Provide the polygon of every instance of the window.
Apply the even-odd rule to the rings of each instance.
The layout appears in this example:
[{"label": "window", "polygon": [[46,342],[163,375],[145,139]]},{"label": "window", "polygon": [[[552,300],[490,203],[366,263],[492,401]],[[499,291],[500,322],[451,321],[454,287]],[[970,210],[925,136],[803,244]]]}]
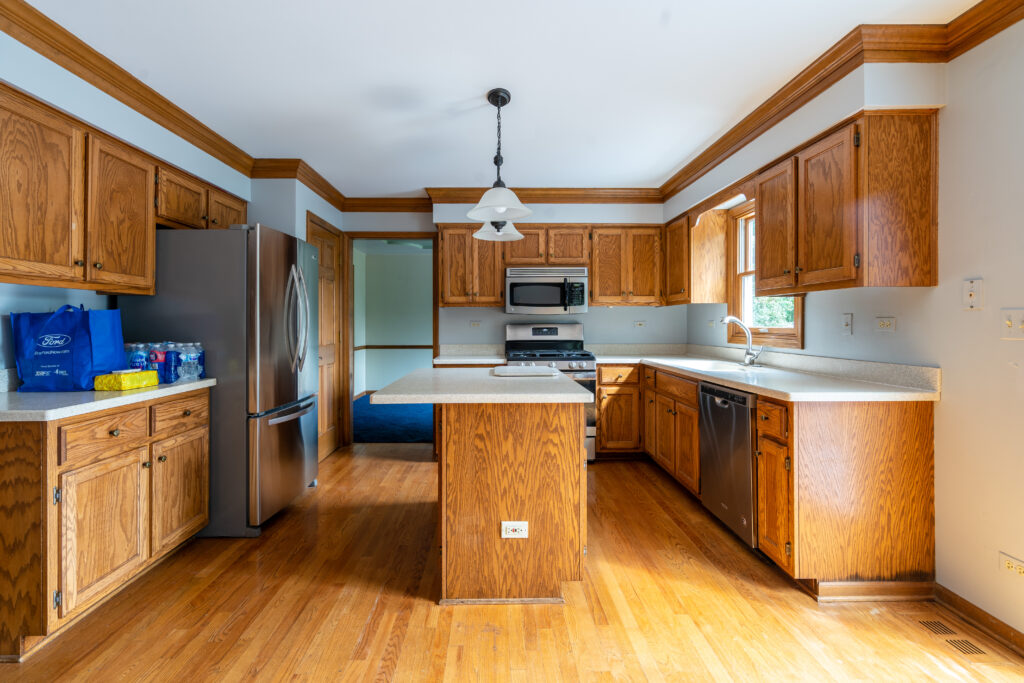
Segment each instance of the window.
[{"label": "window", "polygon": [[[751,329],[754,343],[783,348],[802,348],[803,296],[768,296],[755,297],[756,217],[754,201],[751,200],[731,210],[730,251],[729,313],[738,317]],[[738,326],[729,325],[728,342],[733,343],[745,343],[745,335]]]}]

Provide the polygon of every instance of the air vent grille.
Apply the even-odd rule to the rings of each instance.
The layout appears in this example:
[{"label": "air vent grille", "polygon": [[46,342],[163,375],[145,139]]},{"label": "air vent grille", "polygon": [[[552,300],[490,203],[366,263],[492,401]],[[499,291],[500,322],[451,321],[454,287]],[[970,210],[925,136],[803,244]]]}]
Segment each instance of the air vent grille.
[{"label": "air vent grille", "polygon": [[511,267],[506,269],[506,277],[514,278],[525,277],[558,277],[560,278],[587,277],[588,271],[587,267],[547,268],[527,268]]},{"label": "air vent grille", "polygon": [[955,631],[943,622],[935,620],[923,620],[919,623],[933,633],[941,635],[951,635],[956,633]]},{"label": "air vent grille", "polygon": [[972,642],[965,639],[950,639],[946,641],[963,654],[972,655],[984,655],[985,652]]}]

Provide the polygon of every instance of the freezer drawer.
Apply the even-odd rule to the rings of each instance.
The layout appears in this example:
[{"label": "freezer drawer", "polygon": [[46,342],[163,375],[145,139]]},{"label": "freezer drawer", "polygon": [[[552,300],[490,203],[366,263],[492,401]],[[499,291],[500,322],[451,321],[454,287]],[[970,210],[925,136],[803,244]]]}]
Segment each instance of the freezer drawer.
[{"label": "freezer drawer", "polygon": [[260,416],[249,418],[249,525],[260,525],[295,499],[317,476],[317,402],[314,396]]}]

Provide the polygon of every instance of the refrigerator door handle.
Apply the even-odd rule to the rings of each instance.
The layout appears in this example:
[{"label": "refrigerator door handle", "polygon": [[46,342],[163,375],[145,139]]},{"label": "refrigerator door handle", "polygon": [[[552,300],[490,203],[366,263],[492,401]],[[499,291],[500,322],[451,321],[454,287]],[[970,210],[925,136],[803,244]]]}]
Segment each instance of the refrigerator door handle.
[{"label": "refrigerator door handle", "polygon": [[298,316],[297,306],[298,300],[298,279],[295,266],[292,265],[289,272],[285,295],[285,301],[284,330],[291,371],[294,372],[298,363],[297,330],[292,325],[292,315]]},{"label": "refrigerator door handle", "polygon": [[297,412],[291,413],[285,416],[273,418],[267,421],[268,426],[271,426],[292,421],[300,418],[305,415],[309,414],[314,408],[314,403],[309,403],[302,407],[302,409]]},{"label": "refrigerator door handle", "polygon": [[303,270],[300,268],[296,268],[298,279],[302,292],[302,303],[304,313],[302,317],[302,339],[298,346],[297,352],[298,356],[298,369],[302,371],[308,353],[309,333],[309,324],[311,315],[308,290]]}]

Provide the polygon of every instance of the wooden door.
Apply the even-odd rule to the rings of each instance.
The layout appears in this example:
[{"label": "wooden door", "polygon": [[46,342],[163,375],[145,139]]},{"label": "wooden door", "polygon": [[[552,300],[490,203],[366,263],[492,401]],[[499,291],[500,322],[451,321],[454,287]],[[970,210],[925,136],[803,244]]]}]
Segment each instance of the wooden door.
[{"label": "wooden door", "polygon": [[665,303],[669,305],[690,303],[689,284],[690,277],[689,258],[689,223],[688,216],[684,216],[666,228],[664,256],[666,275]]},{"label": "wooden door", "polygon": [[81,280],[84,275],[84,133],[82,129],[12,94],[0,91],[0,197],[0,273],[15,276],[69,280]]},{"label": "wooden door", "polygon": [[543,228],[525,228],[517,226],[518,231],[523,234],[523,239],[505,243],[505,266],[518,266],[547,265],[547,230]]},{"label": "wooden door", "polygon": [[768,438],[760,437],[757,442],[757,516],[759,548],[790,575],[794,575],[793,530],[793,472],[789,449]]},{"label": "wooden door", "polygon": [[645,452],[653,457],[657,457],[657,433],[656,428],[657,424],[656,419],[657,415],[656,402],[657,395],[654,391],[648,390],[644,390],[643,395],[643,447]]},{"label": "wooden door", "polygon": [[204,184],[172,169],[160,166],[158,172],[157,216],[191,227],[205,229],[208,221],[207,189]]},{"label": "wooden door", "polygon": [[140,568],[149,556],[150,509],[149,505],[150,477],[148,447],[142,447],[66,472],[58,477],[61,496],[58,510],[60,543],[60,590],[63,594],[59,612],[62,618],[76,613],[115,589]]},{"label": "wooden door", "polygon": [[795,286],[796,282],[797,234],[796,186],[797,170],[797,158],[790,158],[759,175],[756,180],[756,210],[755,288],[758,292]]},{"label": "wooden door", "polygon": [[504,282],[503,243],[499,242],[474,239],[470,236],[473,259],[473,304],[497,306],[504,304]]},{"label": "wooden door", "polygon": [[627,301],[628,284],[626,258],[627,254],[627,241],[625,230],[621,228],[595,228],[592,232],[593,247],[591,281],[591,302],[597,304],[621,304]]},{"label": "wooden door", "polygon": [[856,278],[855,256],[857,252],[856,164],[854,144],[857,125],[851,125],[800,152],[798,156],[799,194],[797,264],[798,284],[803,285],[848,281]]},{"label": "wooden door", "polygon": [[178,545],[203,528],[208,522],[209,480],[209,446],[208,427],[202,426],[152,444],[151,493],[152,525],[151,530],[152,555],[156,556]]},{"label": "wooden door", "polygon": [[675,474],[675,441],[676,437],[675,426],[675,401],[667,396],[658,393],[655,403],[655,411],[656,415],[655,424],[657,446],[654,458],[670,473]]},{"label": "wooden door", "polygon": [[632,228],[626,231],[628,254],[627,258],[629,283],[628,292],[628,299],[630,303],[660,304],[661,300],[662,282],[661,265],[662,261],[661,244],[661,227],[658,228]]},{"label": "wooden door", "polygon": [[583,227],[555,228],[549,228],[547,235],[548,249],[548,265],[585,266],[590,266],[590,229],[587,225]]},{"label": "wooden door", "polygon": [[699,431],[698,426],[699,414],[697,409],[679,401],[675,401],[674,406],[675,416],[675,468],[674,473],[678,481],[685,486],[695,494],[699,494],[700,488],[700,482]]},{"label": "wooden door", "polygon": [[602,386],[597,389],[599,395],[597,432],[598,436],[598,449],[608,451],[632,451],[639,449],[640,433],[639,416],[640,412],[639,397],[639,386]]},{"label": "wooden door", "polygon": [[225,229],[235,224],[246,224],[246,202],[242,200],[222,192],[210,189],[208,200],[208,214],[209,218],[208,225],[209,229]]},{"label": "wooden door", "polygon": [[87,280],[119,287],[151,289],[154,283],[155,265],[154,165],[144,156],[125,146],[91,135],[89,139],[87,222],[86,226]]},{"label": "wooden door", "polygon": [[709,210],[701,214],[690,231],[691,276],[690,289],[690,303],[727,303],[727,284],[728,280],[727,265],[727,236],[730,223],[728,210]]},{"label": "wooden door", "polygon": [[341,286],[342,279],[340,255],[342,250],[341,235],[320,219],[307,216],[307,241],[319,249],[318,303],[319,307],[319,341],[318,356],[320,385],[318,417],[318,455],[320,460],[334,452],[341,443],[341,431],[340,408],[345,399],[341,378],[342,353],[340,304],[342,295]]},{"label": "wooden door", "polygon": [[473,241],[472,234],[474,230],[470,228],[445,228],[440,233],[441,303],[447,305],[472,304],[474,282],[473,267]]}]

